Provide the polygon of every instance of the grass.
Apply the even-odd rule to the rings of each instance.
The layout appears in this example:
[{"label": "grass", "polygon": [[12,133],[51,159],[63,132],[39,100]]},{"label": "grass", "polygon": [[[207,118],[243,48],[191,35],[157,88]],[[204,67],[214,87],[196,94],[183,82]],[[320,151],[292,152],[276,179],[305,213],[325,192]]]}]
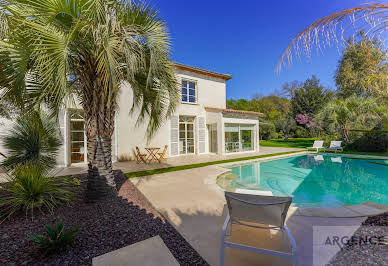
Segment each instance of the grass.
[{"label": "grass", "polygon": [[138,177],[158,174],[170,172],[183,170],[196,168],[219,164],[227,163],[236,162],[255,159],[270,157],[274,156],[283,155],[301,152],[302,151],[292,151],[290,152],[286,152],[270,154],[255,156],[246,157],[238,158],[223,160],[212,161],[208,162],[192,164],[187,165],[175,166],[163,168],[148,170],[133,172],[127,173],[125,174],[127,178],[133,178]]},{"label": "grass", "polygon": [[303,148],[312,147],[315,140],[314,138],[291,138],[287,140],[280,139],[264,140],[260,140],[260,146],[273,147],[279,147],[298,148]]},{"label": "grass", "polygon": [[[314,142],[317,139],[313,138],[291,138],[287,140],[280,139],[264,140],[260,140],[260,146],[275,147],[299,148],[303,148],[312,147]],[[347,154],[367,155],[382,156],[388,156],[388,152],[383,153],[373,152],[364,152],[352,151],[344,150],[342,153]],[[341,154],[340,151],[336,153]]]}]

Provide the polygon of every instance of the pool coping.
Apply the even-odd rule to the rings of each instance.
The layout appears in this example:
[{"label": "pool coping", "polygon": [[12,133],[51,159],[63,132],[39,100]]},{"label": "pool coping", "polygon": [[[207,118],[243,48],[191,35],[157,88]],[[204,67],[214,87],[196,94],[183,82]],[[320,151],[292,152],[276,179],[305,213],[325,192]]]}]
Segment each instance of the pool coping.
[{"label": "pool coping", "polygon": [[[388,212],[388,205],[379,204],[374,202],[366,201],[360,204],[349,205],[338,207],[323,207],[319,208],[315,207],[301,207],[291,206],[289,209],[289,216],[293,215],[298,216],[314,217],[331,218],[350,218],[372,216],[379,215]],[[236,165],[241,165],[248,164],[254,162],[258,162],[269,161],[277,159],[284,158],[300,156],[306,154],[327,154],[321,152],[317,153],[313,153],[306,151],[291,154],[281,155],[265,158],[261,158],[249,160],[242,162],[235,162],[217,165],[217,167],[224,170],[223,172],[215,177],[215,182],[218,187],[224,191],[226,190],[217,184],[217,178],[221,175],[231,171],[228,167]],[[362,158],[373,158],[388,159],[388,157],[382,156],[376,156],[348,154],[341,154],[343,153],[337,155],[346,156],[350,156]],[[329,155],[333,155],[330,152]]]}]

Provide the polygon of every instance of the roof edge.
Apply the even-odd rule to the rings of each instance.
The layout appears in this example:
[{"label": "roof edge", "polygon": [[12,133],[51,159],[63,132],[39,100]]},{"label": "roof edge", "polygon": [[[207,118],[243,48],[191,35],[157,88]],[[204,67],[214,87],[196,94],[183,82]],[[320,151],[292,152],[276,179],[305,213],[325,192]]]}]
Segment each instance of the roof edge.
[{"label": "roof edge", "polygon": [[233,76],[229,74],[225,74],[212,71],[196,67],[183,64],[175,62],[173,62],[173,66],[174,65],[176,69],[195,73],[209,76],[225,80],[226,81],[231,79],[232,77]]},{"label": "roof edge", "polygon": [[213,107],[205,107],[205,110],[210,111],[216,111],[228,113],[246,114],[250,115],[254,115],[259,117],[263,117],[266,116],[262,113],[258,112],[248,111],[240,110],[228,109]]}]

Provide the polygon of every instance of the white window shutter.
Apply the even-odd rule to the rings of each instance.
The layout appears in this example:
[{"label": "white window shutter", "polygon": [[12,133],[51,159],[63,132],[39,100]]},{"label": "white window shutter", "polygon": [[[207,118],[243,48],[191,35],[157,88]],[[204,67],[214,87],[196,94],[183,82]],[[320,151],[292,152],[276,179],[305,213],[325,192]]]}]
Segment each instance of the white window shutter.
[{"label": "white window shutter", "polygon": [[203,117],[198,117],[197,122],[198,120],[198,153],[205,153],[206,149],[206,131],[205,118]]},{"label": "white window shutter", "polygon": [[177,116],[172,116],[170,119],[170,156],[178,156],[179,154],[179,117]]}]

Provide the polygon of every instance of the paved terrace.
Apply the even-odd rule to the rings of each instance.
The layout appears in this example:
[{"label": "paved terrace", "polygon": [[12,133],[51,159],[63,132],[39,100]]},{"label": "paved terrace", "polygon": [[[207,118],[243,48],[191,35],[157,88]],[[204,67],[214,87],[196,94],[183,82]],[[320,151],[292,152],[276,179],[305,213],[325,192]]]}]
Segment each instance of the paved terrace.
[{"label": "paved terrace", "polygon": [[[134,161],[121,162],[117,162],[112,165],[115,170],[120,170],[126,173],[147,170],[177,166],[215,161],[246,157],[264,155],[268,154],[294,151],[303,150],[299,148],[290,148],[268,147],[260,147],[260,152],[226,155],[223,156],[214,154],[194,155],[182,156],[169,158],[165,161],[161,163],[154,162],[149,164],[138,164]],[[83,163],[83,165],[67,167],[65,168],[57,168],[55,171],[55,175],[60,175],[62,176],[67,175],[78,174],[87,172],[87,165]]]},{"label": "paved terrace", "polygon": [[[167,218],[170,222],[210,265],[219,265],[221,229],[226,216],[226,203],[223,191],[216,183],[216,177],[226,170],[217,164],[204,167],[135,178],[129,180],[143,193],[155,208]],[[307,217],[298,215],[295,209],[290,209],[287,223],[296,241],[299,255],[299,265],[319,265],[314,262],[313,250],[318,250],[317,257],[320,265],[326,265],[339,249],[322,249],[324,242],[313,241],[313,226],[344,226],[342,232],[352,235],[367,217],[339,218],[315,217]],[[282,251],[288,251],[289,247],[283,244],[282,235],[275,231],[245,228],[233,224],[233,242],[238,242],[248,245]],[[292,265],[291,260],[229,248],[226,251],[226,266],[288,265]]]}]

